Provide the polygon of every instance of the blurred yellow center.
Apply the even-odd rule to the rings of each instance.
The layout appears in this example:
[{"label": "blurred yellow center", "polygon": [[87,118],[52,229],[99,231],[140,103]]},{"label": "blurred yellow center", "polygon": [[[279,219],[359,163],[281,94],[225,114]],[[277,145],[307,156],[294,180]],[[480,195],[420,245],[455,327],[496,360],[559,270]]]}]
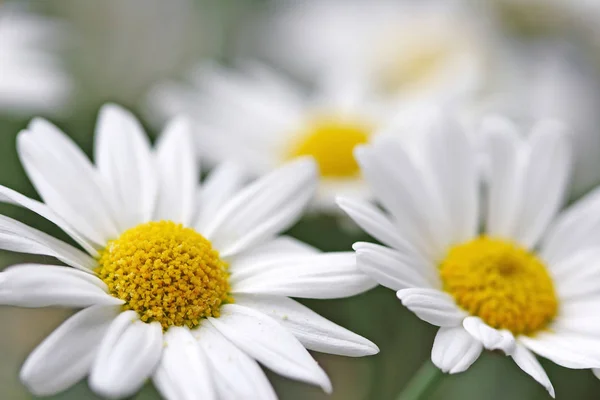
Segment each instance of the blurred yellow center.
[{"label": "blurred yellow center", "polygon": [[557,314],[558,304],[553,282],[544,264],[535,255],[513,243],[481,236],[469,242],[452,247],[439,267],[444,290],[453,296],[458,305],[472,315],[479,317],[493,328],[510,330],[515,335],[530,335],[544,329]]},{"label": "blurred yellow center", "polygon": [[359,167],[353,156],[353,150],[357,145],[367,143],[371,129],[363,124],[332,119],[322,119],[314,121],[294,145],[290,154],[291,158],[302,156],[312,156],[316,161],[319,167],[321,176],[328,178],[351,178],[359,175]]},{"label": "blurred yellow center", "polygon": [[207,239],[195,231],[170,221],[160,221],[141,224],[124,232],[118,239],[110,241],[100,255],[97,274],[107,285],[112,295],[125,301],[124,308],[134,310],[140,315],[141,320],[146,322],[159,321],[164,330],[171,326],[187,326],[191,328],[197,326],[202,318],[213,316],[218,318],[220,305],[233,301],[229,294],[230,290],[226,263],[219,258],[218,253]]}]

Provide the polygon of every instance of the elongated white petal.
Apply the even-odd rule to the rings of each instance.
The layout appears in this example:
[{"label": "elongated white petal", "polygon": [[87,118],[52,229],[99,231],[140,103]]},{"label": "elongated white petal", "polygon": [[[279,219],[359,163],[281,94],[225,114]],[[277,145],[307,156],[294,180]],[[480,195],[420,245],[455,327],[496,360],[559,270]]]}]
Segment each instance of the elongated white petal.
[{"label": "elongated white petal", "polygon": [[558,264],[581,249],[585,249],[591,246],[596,246],[597,242],[596,238],[600,235],[600,187],[587,195],[558,216],[555,223],[551,226],[542,244],[540,252],[543,258],[552,265]]},{"label": "elongated white petal", "polygon": [[569,298],[564,301],[561,300],[561,312],[554,320],[552,324],[552,330],[556,332],[561,332],[584,335],[588,335],[595,337],[600,336],[600,315],[598,315],[597,310],[600,303],[600,295],[588,296],[583,297]]},{"label": "elongated white petal", "polygon": [[521,197],[525,164],[525,153],[523,141],[513,127],[503,120],[497,121],[488,120],[484,127],[486,136],[485,140],[490,162],[490,172],[488,182],[488,192],[486,232],[491,236],[511,239],[515,233],[522,201]]},{"label": "elongated white petal", "polygon": [[438,332],[435,338],[432,350],[432,362],[445,373],[455,374],[466,371],[478,358],[483,348],[482,344],[476,339],[471,336],[462,326],[457,327],[441,327]]},{"label": "elongated white petal", "polygon": [[156,200],[157,186],[157,177],[152,154],[150,142],[141,125],[131,113],[116,105],[109,104],[102,107],[99,113],[95,136],[95,159],[98,169],[112,188],[115,204],[115,211],[120,229],[124,230],[150,220],[153,214]]},{"label": "elongated white petal", "polygon": [[447,228],[443,212],[430,191],[425,185],[426,180],[422,171],[417,168],[411,158],[401,146],[391,141],[386,141],[377,146],[358,146],[355,150],[355,156],[366,180],[377,199],[394,218],[396,227],[404,239],[428,257],[436,258],[441,255],[443,248],[443,240],[438,236],[439,232],[446,232]]},{"label": "elongated white petal", "polygon": [[308,308],[293,300],[282,296],[237,294],[235,298],[236,303],[259,311],[273,318],[292,333],[307,349],[320,352],[345,356],[356,357],[377,354],[380,350],[374,343],[322,317]]},{"label": "elongated white petal", "polygon": [[34,119],[26,131],[22,131],[17,138],[17,147],[21,161],[29,177],[46,204],[71,226],[101,246],[111,239],[118,236],[119,232],[110,204],[110,187],[103,184],[98,173],[84,154],[72,141],[57,128],[45,120]]},{"label": "elongated white petal", "polygon": [[275,400],[277,397],[268,379],[256,361],[250,357],[222,335],[210,322],[206,322],[192,332],[208,358],[211,369],[211,374],[215,383],[220,399],[256,399]]},{"label": "elongated white petal", "polygon": [[508,355],[512,355],[515,349],[516,344],[514,336],[509,331],[503,330],[498,330],[491,327],[486,324],[478,317],[466,317],[463,322],[463,326],[467,332],[476,339],[481,342],[484,347],[489,350],[501,350]]},{"label": "elongated white petal", "polygon": [[317,175],[316,166],[313,160],[306,158],[301,158],[284,166],[249,185],[223,206],[203,233],[220,252],[223,257],[235,255],[252,246],[265,241],[291,226],[299,218],[301,213],[315,192],[317,181]]},{"label": "elongated white petal", "polygon": [[332,389],[329,379],[325,373],[296,338],[274,320],[264,314],[246,307],[233,304],[228,304],[221,307],[221,316],[217,318],[209,318],[209,320],[220,333],[249,355],[270,369],[279,374],[290,378],[320,386],[325,392],[330,393]]},{"label": "elongated white petal", "polygon": [[351,252],[342,252],[340,253],[327,253],[304,256],[295,255],[269,259],[265,262],[257,263],[238,272],[233,265],[230,280],[233,293],[273,294],[293,297],[326,299],[348,297],[364,292],[376,286],[375,282],[357,268],[355,255]]},{"label": "elongated white petal", "polygon": [[578,369],[600,368],[600,341],[588,339],[579,335],[562,333],[563,334],[547,333],[543,332],[533,337],[519,337],[519,341],[525,345],[530,350],[539,355],[567,368]]},{"label": "elongated white petal", "polygon": [[153,373],[160,359],[163,346],[162,326],[157,322],[147,323],[140,321],[134,311],[124,311],[116,318],[110,326],[98,349],[98,353],[91,370],[89,381],[90,386],[94,392],[109,398],[120,398],[130,396],[136,393]]},{"label": "elongated white petal", "polygon": [[81,311],[67,320],[42,342],[28,357],[21,370],[20,379],[32,393],[38,396],[49,396],[65,390],[85,377],[89,372],[99,345],[111,322],[118,315],[118,307],[94,306]]},{"label": "elongated white petal", "polygon": [[75,307],[86,307],[94,305],[120,305],[124,302],[108,294],[106,285],[98,278],[90,274],[67,267],[45,265],[25,264],[8,268],[0,273],[0,304],[24,307],[43,307],[52,306]]},{"label": "elongated white petal", "polygon": [[555,391],[546,373],[534,355],[526,348],[519,343],[515,348],[512,358],[519,367],[544,387],[554,399],[555,397]]},{"label": "elongated white petal", "polygon": [[26,253],[52,256],[75,268],[91,273],[92,269],[96,267],[97,263],[93,258],[76,248],[43,232],[37,230],[15,220],[4,216],[0,216],[0,249]]},{"label": "elongated white petal", "polygon": [[291,256],[302,256],[320,254],[319,250],[297,239],[284,235],[276,238],[261,245],[245,251],[236,256],[227,258],[231,272],[240,273],[247,269],[252,269],[253,266],[272,263],[284,258],[288,258]]},{"label": "elongated white petal", "polygon": [[187,400],[204,399],[209,400],[217,398],[213,380],[208,363],[207,356],[188,329],[179,327],[170,327],[164,337],[165,346],[158,366],[153,377],[153,381],[160,392],[167,400]]},{"label": "elongated white petal", "polygon": [[409,288],[407,289],[402,289],[397,292],[397,297],[401,300],[403,305],[413,312],[421,319],[431,324],[442,327],[452,327],[459,326],[467,315],[464,311],[457,307],[451,296],[445,293],[435,289],[419,288]]},{"label": "elongated white petal", "polygon": [[204,232],[213,218],[220,208],[240,190],[246,180],[246,175],[241,166],[232,162],[224,162],[216,167],[210,174],[203,183],[198,198],[198,214],[194,226],[198,232]]},{"label": "elongated white petal", "polygon": [[190,121],[184,118],[178,117],[169,122],[158,141],[156,151],[158,172],[160,177],[159,182],[158,201],[155,212],[154,218],[158,220],[169,220],[189,226],[192,222],[195,215],[196,199],[196,191],[199,184],[200,169],[195,152],[191,129]]},{"label": "elongated white petal", "polygon": [[417,287],[442,288],[434,266],[429,262],[412,254],[406,255],[383,246],[364,242],[354,243],[353,247],[356,252],[357,262],[358,268],[382,285],[395,290]]},{"label": "elongated white petal", "polygon": [[393,248],[401,250],[405,250],[416,252],[410,243],[407,242],[399,233],[397,229],[387,216],[375,206],[364,200],[352,199],[338,197],[336,201],[339,207],[343,210],[366,232],[382,243]]},{"label": "elongated white petal", "polygon": [[571,148],[570,143],[565,133],[557,127],[545,125],[539,125],[530,138],[531,151],[528,157],[528,162],[525,172],[522,199],[522,208],[519,215],[515,239],[524,246],[531,247],[537,244],[546,229],[562,205],[566,192],[571,169]]},{"label": "elongated white petal", "polygon": [[550,271],[554,279],[556,291],[562,303],[571,300],[583,299],[600,295],[600,247],[593,247],[576,253],[569,257],[565,257],[561,262],[549,266]]},{"label": "elongated white petal", "polygon": [[441,118],[442,125],[432,130],[432,134],[428,138],[428,150],[431,164],[433,183],[436,188],[441,199],[442,206],[445,210],[448,226],[447,237],[442,238],[442,245],[447,246],[451,244],[466,242],[477,234],[479,213],[478,209],[479,203],[478,199],[479,181],[475,160],[476,154],[463,129],[455,120],[448,118]]},{"label": "elongated white petal", "polygon": [[79,244],[93,257],[97,257],[98,253],[96,247],[100,248],[104,245],[95,247],[93,243],[79,232],[71,227],[69,224],[62,219],[47,206],[45,204],[29,198],[13,190],[0,185],[0,201],[5,201],[22,206],[32,211],[45,218],[56,225],[75,240]]}]

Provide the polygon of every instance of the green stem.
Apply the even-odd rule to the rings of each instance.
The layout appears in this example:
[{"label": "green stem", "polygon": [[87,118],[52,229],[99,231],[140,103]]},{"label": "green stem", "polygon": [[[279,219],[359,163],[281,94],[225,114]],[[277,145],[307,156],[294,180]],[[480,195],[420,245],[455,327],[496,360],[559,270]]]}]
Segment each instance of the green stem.
[{"label": "green stem", "polygon": [[397,400],[425,400],[430,398],[430,395],[440,381],[443,376],[443,372],[438,368],[428,359],[420,368],[408,383],[400,394]]}]

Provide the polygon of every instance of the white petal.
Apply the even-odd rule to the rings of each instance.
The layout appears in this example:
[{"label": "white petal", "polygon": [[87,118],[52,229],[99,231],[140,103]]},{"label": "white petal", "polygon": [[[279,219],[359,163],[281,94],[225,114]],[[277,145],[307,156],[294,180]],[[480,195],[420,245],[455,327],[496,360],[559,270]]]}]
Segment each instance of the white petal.
[{"label": "white petal", "polygon": [[197,329],[192,331],[206,355],[211,366],[211,371],[220,399],[256,399],[275,400],[277,397],[267,377],[256,361],[251,358],[222,335],[210,322],[205,322]]},{"label": "white petal", "polygon": [[157,186],[157,178],[153,160],[150,142],[141,125],[131,113],[116,105],[109,104],[102,107],[99,113],[95,136],[95,159],[99,171],[113,188],[112,192],[115,198],[115,212],[118,217],[119,226],[122,231],[141,223],[149,221],[152,217],[156,200]]},{"label": "white petal", "polygon": [[579,251],[555,265],[551,264],[549,268],[552,274],[557,293],[563,304],[568,300],[583,299],[595,296],[600,295],[600,247],[595,247],[583,251]]},{"label": "white petal", "polygon": [[397,292],[397,296],[407,308],[413,312],[421,319],[431,324],[442,327],[454,327],[460,325],[464,318],[469,315],[457,306],[451,296],[445,293],[435,289],[419,288],[409,288],[407,289],[402,289]]},{"label": "white petal", "polygon": [[118,307],[94,306],[81,311],[68,319],[41,343],[29,356],[21,369],[20,378],[30,391],[37,396],[49,396],[65,390],[83,378],[88,374],[97,351],[98,346],[112,321],[118,313]]},{"label": "white petal", "polygon": [[355,295],[371,289],[377,284],[356,267],[356,255],[352,252],[332,253],[334,252],[311,255],[291,255],[278,258],[266,258],[241,270],[232,265],[232,272],[230,279],[233,293],[273,294],[293,297],[323,299],[341,298]]},{"label": "white petal", "polygon": [[[29,198],[13,190],[0,185],[0,201],[5,201],[22,206],[32,211],[45,218],[59,227],[85,249],[88,253],[94,257],[98,257],[98,253],[92,242],[74,229],[57,215],[46,205],[38,201]],[[104,243],[102,246],[98,246],[99,248],[104,246]]]},{"label": "white petal", "polygon": [[557,264],[578,251],[578,250],[597,245],[597,239],[600,235],[600,187],[590,193],[558,216],[555,223],[551,227],[541,247],[541,255],[548,262],[552,264]]},{"label": "white petal", "polygon": [[557,364],[567,368],[576,369],[581,369],[600,368],[600,341],[588,339],[579,335],[559,334],[542,332],[534,337],[527,337],[523,336],[519,337],[519,341],[525,345],[530,350],[541,356],[550,360]]},{"label": "white petal", "polygon": [[47,205],[70,225],[100,246],[117,236],[119,232],[108,199],[110,195],[110,188],[102,183],[99,175],[85,155],[72,141],[57,128],[45,120],[34,119],[29,126],[29,130],[23,131],[18,135],[17,144],[20,159],[30,179]]},{"label": "white petal", "polygon": [[167,126],[159,138],[156,151],[158,172],[160,177],[159,182],[159,195],[154,218],[158,220],[169,220],[189,226],[192,222],[195,213],[196,201],[196,191],[200,182],[199,178],[200,170],[195,151],[191,130],[190,121],[183,118],[174,118]]},{"label": "white petal", "polygon": [[316,165],[312,159],[300,158],[263,177],[245,188],[224,205],[203,234],[207,237],[220,252],[221,256],[226,257],[236,254],[252,246],[267,240],[289,227],[298,219],[315,192],[317,181],[317,174]]},{"label": "white petal", "polygon": [[524,143],[511,126],[506,126],[506,121],[497,121],[491,126],[492,120],[488,120],[484,127],[486,135],[485,140],[490,161],[490,172],[488,186],[488,193],[486,231],[490,236],[506,238],[513,238],[518,221],[521,199],[525,158]]},{"label": "white petal", "polygon": [[512,358],[519,367],[544,387],[554,399],[555,397],[555,391],[545,371],[536,358],[528,349],[521,345],[517,345],[513,354],[512,353]]},{"label": "white petal", "polygon": [[92,367],[89,380],[89,384],[93,391],[102,396],[110,398],[118,398],[131,396],[139,390],[154,371],[160,359],[163,346],[162,326],[157,322],[147,323],[140,321],[134,311],[124,311],[116,318],[110,326],[108,331],[100,344],[97,356]]},{"label": "white petal", "polygon": [[439,232],[446,232],[446,223],[443,211],[436,202],[428,187],[426,187],[424,173],[414,165],[413,160],[401,146],[391,141],[386,141],[377,146],[358,146],[355,150],[355,156],[366,180],[377,199],[394,218],[395,225],[403,238],[428,257],[435,258],[443,254],[443,240],[439,237]]},{"label": "white petal", "polygon": [[552,324],[552,330],[556,332],[563,332],[572,334],[576,334],[596,336],[600,336],[600,316],[597,311],[600,305],[600,296],[589,296],[581,298],[567,299],[561,302],[560,314],[555,319]]},{"label": "white petal", "polygon": [[267,263],[294,255],[301,256],[320,254],[319,250],[297,239],[284,235],[276,238],[263,244],[247,250],[235,256],[226,259],[229,264],[229,268],[231,272],[241,272],[247,268],[252,268],[253,265]]},{"label": "white petal", "polygon": [[249,355],[270,369],[279,374],[290,378],[320,386],[325,392],[330,393],[332,388],[328,377],[297,339],[274,320],[264,314],[246,307],[233,304],[228,304],[221,307],[221,316],[217,318],[209,318],[209,320],[224,336]]},{"label": "white petal", "polygon": [[238,165],[232,162],[224,162],[214,169],[202,184],[201,190],[198,199],[198,213],[194,227],[199,232],[204,232],[215,215],[223,205],[239,191],[243,185],[246,179],[244,170]]},{"label": "white petal", "polygon": [[370,243],[358,242],[353,245],[356,255],[358,268],[380,284],[396,291],[400,289],[415,287],[421,287],[440,288],[441,284],[435,270],[435,267],[428,262],[417,256],[403,254],[400,252],[383,246]]},{"label": "white petal", "polygon": [[380,350],[374,343],[322,317],[308,308],[293,300],[283,296],[238,294],[234,297],[236,303],[259,311],[269,316],[277,321],[294,335],[307,349],[335,355],[358,357],[377,354]]},{"label": "white petal", "polygon": [[166,399],[175,400],[216,399],[216,393],[210,371],[207,356],[188,329],[179,327],[170,327],[164,337],[165,346],[158,366],[153,376],[153,380],[157,388]]},{"label": "white petal", "polygon": [[524,246],[529,248],[535,246],[563,203],[567,188],[571,167],[571,149],[570,142],[563,131],[553,126],[539,125],[530,137],[530,144],[531,148],[525,173],[522,197],[522,207],[518,221],[515,239]]},{"label": "white petal", "polygon": [[463,320],[463,326],[467,332],[476,339],[481,342],[484,347],[489,350],[501,350],[508,355],[512,355],[515,349],[516,344],[514,336],[509,331],[503,330],[498,330],[491,327],[486,324],[478,317],[468,317]]},{"label": "white petal", "polygon": [[67,267],[45,265],[26,264],[11,267],[0,273],[0,304],[24,307],[38,307],[57,306],[82,308],[94,305],[121,305],[123,301],[108,294],[106,285],[98,278],[90,274]]},{"label": "white petal", "polygon": [[455,374],[466,371],[478,358],[483,348],[482,344],[474,338],[461,326],[457,327],[443,327],[439,329],[434,341],[432,352],[432,362],[445,373]]},{"label": "white petal", "polygon": [[448,118],[442,118],[441,125],[437,129],[433,129],[428,141],[428,147],[434,184],[439,191],[439,195],[446,212],[447,222],[451,228],[446,239],[445,245],[464,242],[474,237],[478,231],[479,205],[478,196],[479,184],[475,158],[476,154],[462,128],[455,120]]},{"label": "white petal", "polygon": [[355,199],[351,199],[338,197],[336,200],[337,204],[367,233],[382,243],[390,247],[400,250],[406,249],[415,252],[411,244],[406,241],[398,232],[396,228],[387,215],[386,215],[375,206],[366,201]]},{"label": "white petal", "polygon": [[31,254],[46,255],[54,257],[75,268],[91,273],[93,269],[97,266],[97,261],[88,255],[76,248],[41,231],[37,230],[10,218],[0,215],[0,249]]}]

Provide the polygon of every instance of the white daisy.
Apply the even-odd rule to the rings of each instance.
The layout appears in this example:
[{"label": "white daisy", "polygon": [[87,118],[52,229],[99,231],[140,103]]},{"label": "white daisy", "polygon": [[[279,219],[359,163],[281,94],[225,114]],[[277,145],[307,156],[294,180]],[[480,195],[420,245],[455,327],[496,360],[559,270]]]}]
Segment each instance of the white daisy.
[{"label": "white daisy", "polygon": [[[363,229],[384,244],[358,243],[354,245],[359,267],[382,285],[395,290],[401,302],[423,320],[440,327],[433,345],[432,362],[445,372],[456,373],[466,370],[479,356],[483,349],[500,350],[512,357],[519,366],[554,395],[554,390],[545,372],[533,355],[535,353],[567,368],[591,368],[600,366],[600,321],[597,310],[600,305],[599,263],[600,199],[599,190],[557,217],[567,186],[571,159],[569,142],[558,126],[542,122],[525,141],[506,120],[487,125],[491,157],[486,202],[480,201],[476,154],[460,126],[453,121],[438,119],[430,128],[427,145],[421,153],[409,152],[398,143],[383,141],[357,149],[356,155],[364,176],[385,212],[363,201],[341,198],[338,203]],[[484,204],[485,221],[479,221],[478,205]]]},{"label": "white daisy", "polygon": [[421,2],[394,0],[310,0],[301,2],[285,1],[273,2],[272,12],[257,21],[250,31],[258,33],[246,35],[259,44],[247,47],[259,46],[259,50],[275,62],[300,75],[312,79],[326,73],[358,74],[363,76],[384,92],[393,94],[401,100],[440,98],[448,100],[479,88],[490,58],[489,50],[494,48],[494,20],[471,3],[466,6],[463,1],[429,1]]},{"label": "white daisy", "polygon": [[193,72],[189,84],[165,83],[155,88],[149,97],[149,108],[152,114],[168,117],[182,113],[186,113],[194,118],[198,145],[203,159],[212,164],[233,158],[244,165],[254,174],[262,174],[298,156],[313,156],[319,166],[321,181],[315,202],[318,208],[328,211],[338,211],[334,201],[335,194],[340,193],[364,195],[364,186],[352,153],[354,146],[369,141],[372,135],[383,123],[386,113],[382,104],[368,94],[368,88],[359,81],[346,81],[342,75],[326,78],[316,93],[308,94],[300,87],[264,66],[246,63],[243,73],[214,66],[205,66]]},{"label": "white daisy", "polygon": [[51,113],[59,112],[67,105],[72,89],[72,83],[62,68],[57,55],[52,52],[60,47],[64,29],[57,21],[27,12],[22,8],[11,5],[4,5],[0,4],[0,111],[21,114],[27,114],[32,112]]},{"label": "white daisy", "polygon": [[219,166],[199,189],[199,174],[186,121],[179,119],[169,124],[153,152],[140,124],[127,112],[115,106],[104,106],[96,128],[95,167],[67,137],[50,123],[36,118],[18,137],[18,151],[24,167],[45,203],[37,202],[0,185],[1,198],[23,206],[54,222],[86,251],[79,249],[7,217],[0,217],[0,249],[53,256],[69,266],[33,265],[12,266],[0,274],[0,304],[27,307],[64,306],[82,309],[53,332],[27,359],[21,371],[21,380],[37,396],[60,392],[88,375],[92,391],[112,399],[133,395],[150,376],[165,399],[223,398],[275,398],[274,392],[257,362],[286,377],[321,386],[326,392],[331,392],[330,380],[305,349],[350,356],[370,355],[379,352],[373,343],[325,319],[286,296],[323,299],[349,296],[371,288],[374,283],[356,268],[353,252],[320,254],[317,250],[289,237],[276,235],[296,221],[315,190],[316,169],[312,161],[301,158],[244,187],[241,169],[230,163]]}]

